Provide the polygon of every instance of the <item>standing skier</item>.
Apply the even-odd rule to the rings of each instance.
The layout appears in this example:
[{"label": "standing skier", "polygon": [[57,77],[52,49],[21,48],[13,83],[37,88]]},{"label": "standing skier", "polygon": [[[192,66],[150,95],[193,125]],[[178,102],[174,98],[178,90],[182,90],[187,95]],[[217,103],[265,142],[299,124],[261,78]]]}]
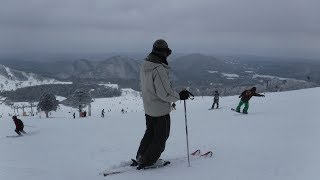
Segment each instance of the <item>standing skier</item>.
[{"label": "standing skier", "polygon": [[171,83],[169,79],[169,71],[170,67],[168,66],[167,57],[171,54],[171,50],[165,40],[159,39],[154,42],[152,51],[148,56],[141,66],[140,72],[141,88],[146,120],[146,130],[137,152],[136,158],[138,165],[137,169],[139,170],[151,165],[155,164],[165,149],[165,145],[170,133],[170,119],[171,103],[175,102],[179,100],[184,100],[188,99],[190,95],[188,91],[184,90],[178,93],[171,87]]},{"label": "standing skier", "polygon": [[105,110],[103,109],[101,113],[101,117],[104,118]]},{"label": "standing skier", "polygon": [[18,116],[13,116],[12,118],[14,122],[16,127],[15,132],[19,135],[21,136],[21,132],[25,134],[26,132],[22,129],[24,129],[24,125],[22,121],[21,120],[16,117]]},{"label": "standing skier", "polygon": [[214,96],[214,101],[212,105],[211,109],[214,109],[215,104],[217,104],[217,110],[219,107],[219,99],[220,95],[218,91],[216,89]]},{"label": "standing skier", "polygon": [[249,103],[249,101],[253,95],[254,96],[264,97],[264,95],[256,93],[256,87],[253,87],[249,90],[247,90],[243,91],[239,97],[240,99],[241,97],[241,99],[236,109],[237,112],[240,112],[240,109],[243,104],[245,105],[244,110],[243,108],[243,113],[246,114],[248,113]]}]

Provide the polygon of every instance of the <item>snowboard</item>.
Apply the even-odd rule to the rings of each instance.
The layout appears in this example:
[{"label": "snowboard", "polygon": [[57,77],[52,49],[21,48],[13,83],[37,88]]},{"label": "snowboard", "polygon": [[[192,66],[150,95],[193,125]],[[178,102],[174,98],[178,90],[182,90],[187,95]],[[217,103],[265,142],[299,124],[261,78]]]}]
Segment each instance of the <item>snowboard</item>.
[{"label": "snowboard", "polygon": [[231,110],[241,114],[247,114],[249,113],[245,113],[236,111],[236,109],[232,108],[231,109]]},{"label": "snowboard", "polygon": [[217,108],[211,108],[207,110],[221,109],[221,107]]}]

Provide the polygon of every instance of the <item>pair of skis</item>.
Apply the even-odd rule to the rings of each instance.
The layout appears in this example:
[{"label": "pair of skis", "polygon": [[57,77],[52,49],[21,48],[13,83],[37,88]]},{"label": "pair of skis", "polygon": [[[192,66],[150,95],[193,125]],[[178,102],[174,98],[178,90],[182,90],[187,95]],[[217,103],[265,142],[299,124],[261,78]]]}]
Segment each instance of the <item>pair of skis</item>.
[{"label": "pair of skis", "polygon": [[[112,168],[108,170],[102,171],[104,172],[99,173],[99,175],[108,176],[114,175],[136,170],[136,166],[132,166],[132,162],[135,162],[135,160],[131,160],[133,161],[125,162],[114,168]],[[174,158],[176,159],[166,160],[161,160],[164,162],[161,164],[155,165],[153,166],[145,167],[144,170],[155,169],[167,166],[168,165],[172,162],[169,161],[176,161],[185,159],[183,158]],[[208,158],[213,156],[213,152],[212,151],[208,151],[204,153],[201,154],[201,152],[199,149],[190,154],[192,158],[193,157],[199,157]]]},{"label": "pair of skis", "polygon": [[194,156],[198,156],[207,158],[208,157],[212,157],[213,156],[213,152],[212,151],[208,151],[205,153],[201,154],[201,152],[199,149],[197,150],[190,154],[190,155]]},{"label": "pair of skis", "polygon": [[16,138],[30,135],[32,134],[28,133],[25,132],[20,135],[11,135],[5,136],[8,138]]}]

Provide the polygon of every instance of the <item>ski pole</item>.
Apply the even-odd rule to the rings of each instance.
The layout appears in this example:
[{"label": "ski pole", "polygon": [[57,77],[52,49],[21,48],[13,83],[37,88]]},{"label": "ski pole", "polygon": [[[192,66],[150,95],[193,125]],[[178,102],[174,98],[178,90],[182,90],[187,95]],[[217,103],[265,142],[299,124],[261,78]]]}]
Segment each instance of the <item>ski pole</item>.
[{"label": "ski pole", "polygon": [[26,125],[23,126],[29,127],[33,127],[34,129],[34,126]]},{"label": "ski pole", "polygon": [[189,147],[188,132],[187,120],[186,105],[186,100],[184,100],[184,106],[185,120],[185,124],[186,134],[187,148],[188,163],[188,167],[190,167],[190,162],[189,151]]}]

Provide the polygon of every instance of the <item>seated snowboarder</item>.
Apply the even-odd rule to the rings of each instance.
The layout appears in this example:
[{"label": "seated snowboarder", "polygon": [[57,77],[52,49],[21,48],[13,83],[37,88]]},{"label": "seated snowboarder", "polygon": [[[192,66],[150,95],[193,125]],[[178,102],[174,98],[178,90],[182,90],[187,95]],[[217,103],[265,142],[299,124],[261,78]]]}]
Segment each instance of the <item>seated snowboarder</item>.
[{"label": "seated snowboarder", "polygon": [[216,89],[214,96],[214,101],[212,105],[211,109],[214,109],[215,104],[217,104],[217,110],[219,107],[219,99],[220,95],[218,91]]},{"label": "seated snowboarder", "polygon": [[256,93],[256,87],[253,87],[249,90],[247,90],[243,91],[239,97],[240,99],[241,97],[241,99],[236,109],[237,112],[240,112],[240,109],[243,104],[245,105],[244,110],[243,108],[243,113],[246,114],[248,113],[249,103],[249,101],[253,95],[254,96],[264,97],[264,95]]},{"label": "seated snowboarder", "polygon": [[15,132],[19,135],[21,136],[21,132],[25,134],[26,132],[22,129],[24,129],[24,125],[22,121],[21,120],[16,117],[18,116],[13,116],[12,118],[16,126]]}]

